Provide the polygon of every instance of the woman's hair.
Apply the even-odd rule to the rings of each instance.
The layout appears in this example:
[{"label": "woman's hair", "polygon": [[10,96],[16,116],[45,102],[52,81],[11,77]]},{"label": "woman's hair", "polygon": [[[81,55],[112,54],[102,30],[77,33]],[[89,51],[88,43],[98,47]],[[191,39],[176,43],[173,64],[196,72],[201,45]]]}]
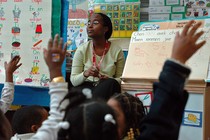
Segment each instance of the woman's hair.
[{"label": "woman's hair", "polygon": [[111,37],[113,30],[112,23],[109,17],[106,15],[102,13],[96,13],[94,14],[98,14],[102,17],[103,21],[103,25],[108,27],[108,30],[105,34],[105,39],[107,40]]},{"label": "woman's hair", "polygon": [[143,104],[139,99],[139,98],[125,92],[125,93],[116,94],[110,98],[117,100],[119,104],[120,105],[123,112],[125,116],[126,124],[126,132],[130,131],[130,129],[131,127],[134,132],[134,137],[136,137],[140,134],[139,133],[140,124],[142,120],[146,115],[146,108],[144,108]]},{"label": "woman's hair", "polygon": [[[72,89],[69,93],[63,100],[67,100],[71,101],[65,110],[65,115],[63,121],[69,123],[69,127],[67,128],[61,128],[58,133],[58,140],[117,140],[118,136],[117,131],[117,127],[113,110],[103,101],[96,100],[90,99],[86,99],[86,96],[82,93],[87,92],[91,92],[89,91],[91,90],[87,91],[76,89]],[[107,121],[105,118],[107,115],[112,117]]]}]

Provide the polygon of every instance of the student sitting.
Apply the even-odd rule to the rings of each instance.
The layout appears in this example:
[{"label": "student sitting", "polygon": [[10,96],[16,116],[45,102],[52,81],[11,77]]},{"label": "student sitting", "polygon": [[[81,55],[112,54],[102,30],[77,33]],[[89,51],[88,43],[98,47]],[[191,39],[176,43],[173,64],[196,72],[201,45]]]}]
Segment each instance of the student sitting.
[{"label": "student sitting", "polygon": [[30,139],[42,124],[43,121],[47,119],[48,115],[48,113],[46,109],[41,106],[35,105],[31,105],[33,106],[29,106],[23,107],[17,110],[14,115],[12,121],[12,125],[13,133],[15,133],[15,135],[10,139],[13,140],[26,140]]},{"label": "student sitting", "polygon": [[118,132],[120,139],[124,139],[127,140],[127,139],[132,137],[133,139],[140,135],[140,123],[145,116],[146,116],[146,112],[142,102],[139,99],[139,98],[129,94],[125,92],[126,93],[123,93],[117,94],[113,96],[108,100],[107,104],[113,108],[116,114],[118,125]]},{"label": "student sitting", "polygon": [[4,112],[2,113],[6,113],[13,101],[14,97],[14,92],[13,75],[14,71],[18,69],[22,64],[18,64],[20,60],[20,56],[16,56],[12,58],[9,63],[5,62],[4,64],[5,70],[5,77],[6,75],[4,86],[2,90],[0,102],[0,109]]}]

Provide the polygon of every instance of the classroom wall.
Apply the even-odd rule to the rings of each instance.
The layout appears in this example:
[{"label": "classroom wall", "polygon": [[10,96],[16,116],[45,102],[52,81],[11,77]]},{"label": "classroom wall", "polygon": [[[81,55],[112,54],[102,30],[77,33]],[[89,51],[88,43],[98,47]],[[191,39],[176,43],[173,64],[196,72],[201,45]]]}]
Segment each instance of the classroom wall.
[{"label": "classroom wall", "polygon": [[121,47],[123,50],[128,50],[130,42],[130,38],[112,38],[109,40],[113,40],[117,42],[118,42],[118,43]]}]

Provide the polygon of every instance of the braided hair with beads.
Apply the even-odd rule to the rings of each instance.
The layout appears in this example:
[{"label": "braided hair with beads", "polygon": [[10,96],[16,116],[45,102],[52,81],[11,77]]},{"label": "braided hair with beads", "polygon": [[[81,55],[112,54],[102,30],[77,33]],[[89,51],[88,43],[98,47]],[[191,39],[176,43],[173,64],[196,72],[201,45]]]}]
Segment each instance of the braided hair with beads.
[{"label": "braided hair with beads", "polygon": [[[132,133],[132,136],[134,138],[138,137],[140,134],[139,127],[140,129],[140,123],[142,120],[146,115],[147,111],[145,107],[144,107],[142,102],[141,102],[139,98],[125,92],[125,93],[116,94],[110,98],[112,98],[119,102],[119,106],[120,105],[123,112],[125,116],[126,129],[125,132],[127,132],[123,135],[126,136],[126,134],[129,138],[131,133]],[[131,131],[132,129],[132,132]]]},{"label": "braided hair with beads", "polygon": [[64,99],[65,100],[69,100],[69,104],[64,111],[65,111],[65,115],[63,121],[63,122],[68,123],[68,127],[61,127],[58,133],[58,140],[111,140],[118,140],[117,127],[117,125],[115,119],[115,115],[113,109],[106,104],[106,102],[99,100],[91,99],[91,91],[87,89],[80,91],[82,90],[76,89],[72,89],[69,93]]}]

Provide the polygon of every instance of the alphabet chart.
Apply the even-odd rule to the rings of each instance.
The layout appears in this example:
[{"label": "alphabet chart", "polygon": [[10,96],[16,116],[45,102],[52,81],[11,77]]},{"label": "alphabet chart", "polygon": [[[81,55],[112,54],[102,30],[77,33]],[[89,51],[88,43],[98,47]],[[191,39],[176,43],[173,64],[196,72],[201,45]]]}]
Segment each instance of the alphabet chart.
[{"label": "alphabet chart", "polygon": [[43,57],[43,48],[47,48],[47,43],[51,35],[51,21],[52,1],[46,0],[45,1],[41,0],[0,0],[0,76],[0,82],[4,84],[5,78],[5,74],[4,63],[5,61],[9,62],[11,58],[19,54],[21,58],[20,63],[22,63],[22,66],[14,72],[13,77],[14,83],[17,85],[36,86],[40,87],[41,86],[49,86],[49,73]]}]

